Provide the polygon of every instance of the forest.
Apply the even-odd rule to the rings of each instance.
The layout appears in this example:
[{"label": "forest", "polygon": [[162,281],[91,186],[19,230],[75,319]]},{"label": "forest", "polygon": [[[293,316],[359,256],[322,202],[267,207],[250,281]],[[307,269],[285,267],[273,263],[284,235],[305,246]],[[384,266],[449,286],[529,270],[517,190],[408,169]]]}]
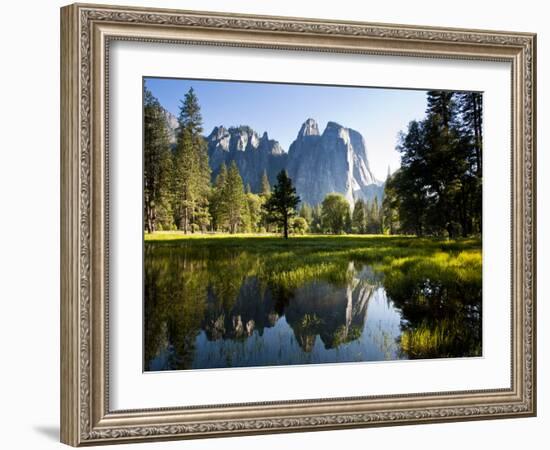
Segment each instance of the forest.
[{"label": "forest", "polygon": [[223,163],[214,179],[209,164],[199,99],[192,88],[185,94],[180,107],[175,144],[171,143],[164,109],[150,91],[144,86],[144,228],[145,232],[179,230],[185,233],[280,233],[284,236],[310,234],[377,234],[452,237],[480,236],[482,224],[482,93],[471,92],[428,91],[426,115],[423,120],[410,122],[407,129],[400,133],[396,147],[401,156],[401,167],[385,179],[383,199],[358,199],[352,204],[340,193],[329,193],[320,204],[312,205],[302,202],[286,172],[280,172],[274,185],[270,184],[267,174],[263,174],[260,192],[254,192],[245,184],[234,161],[227,166]]}]

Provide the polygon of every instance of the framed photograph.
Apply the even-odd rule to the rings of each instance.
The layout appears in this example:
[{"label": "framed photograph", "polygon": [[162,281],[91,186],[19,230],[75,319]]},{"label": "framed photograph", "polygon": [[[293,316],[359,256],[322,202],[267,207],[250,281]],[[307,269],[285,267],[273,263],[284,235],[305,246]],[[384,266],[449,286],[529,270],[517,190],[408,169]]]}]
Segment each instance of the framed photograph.
[{"label": "framed photograph", "polygon": [[61,441],[74,446],[98,444],[532,416],[536,414],[535,257],[536,35],[528,33],[457,29],[76,4],[61,8],[61,264]]}]

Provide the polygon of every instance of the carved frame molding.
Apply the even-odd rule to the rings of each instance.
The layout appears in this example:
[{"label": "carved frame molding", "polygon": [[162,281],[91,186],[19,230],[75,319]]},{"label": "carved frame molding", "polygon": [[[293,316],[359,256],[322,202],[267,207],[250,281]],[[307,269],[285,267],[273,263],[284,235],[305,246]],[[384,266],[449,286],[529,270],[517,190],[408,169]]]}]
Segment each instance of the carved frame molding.
[{"label": "carved frame molding", "polygon": [[[527,416],[536,415],[536,383],[535,288],[536,284],[535,133],[536,38],[534,34],[335,21],[75,4],[61,9],[61,241],[61,441],[74,446],[134,441],[318,430],[326,429]],[[331,52],[414,56],[418,57],[508,61],[512,67],[512,323],[512,385],[510,389],[295,401],[131,411],[110,411],[108,391],[108,181],[108,73],[109,43],[113,40],[129,40]]]}]

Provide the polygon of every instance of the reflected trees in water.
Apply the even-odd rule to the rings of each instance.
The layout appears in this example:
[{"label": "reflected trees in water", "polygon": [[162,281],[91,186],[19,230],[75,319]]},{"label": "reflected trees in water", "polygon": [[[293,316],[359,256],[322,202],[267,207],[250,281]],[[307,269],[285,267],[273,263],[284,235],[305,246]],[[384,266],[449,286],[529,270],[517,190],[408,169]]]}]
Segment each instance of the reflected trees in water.
[{"label": "reflected trees in water", "polygon": [[480,242],[475,240],[452,241],[387,237],[327,237],[291,239],[287,245],[274,238],[193,238],[170,241],[145,242],[144,324],[145,328],[144,370],[176,370],[180,369],[384,360],[476,356],[481,356],[481,261]]}]

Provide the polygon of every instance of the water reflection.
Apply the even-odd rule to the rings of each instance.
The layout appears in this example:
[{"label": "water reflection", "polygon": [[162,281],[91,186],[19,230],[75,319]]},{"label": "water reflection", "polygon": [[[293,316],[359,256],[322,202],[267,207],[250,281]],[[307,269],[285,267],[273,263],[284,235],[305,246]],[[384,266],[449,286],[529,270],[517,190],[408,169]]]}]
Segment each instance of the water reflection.
[{"label": "water reflection", "polygon": [[428,278],[423,276],[403,277],[402,271],[383,272],[362,261],[337,258],[325,267],[310,267],[310,261],[289,270],[275,270],[273,264],[280,264],[285,255],[248,252],[241,249],[218,250],[148,245],[145,249],[145,296],[144,309],[145,341],[144,364],[146,371],[366,361],[481,355],[481,286],[477,279],[470,283]]}]

